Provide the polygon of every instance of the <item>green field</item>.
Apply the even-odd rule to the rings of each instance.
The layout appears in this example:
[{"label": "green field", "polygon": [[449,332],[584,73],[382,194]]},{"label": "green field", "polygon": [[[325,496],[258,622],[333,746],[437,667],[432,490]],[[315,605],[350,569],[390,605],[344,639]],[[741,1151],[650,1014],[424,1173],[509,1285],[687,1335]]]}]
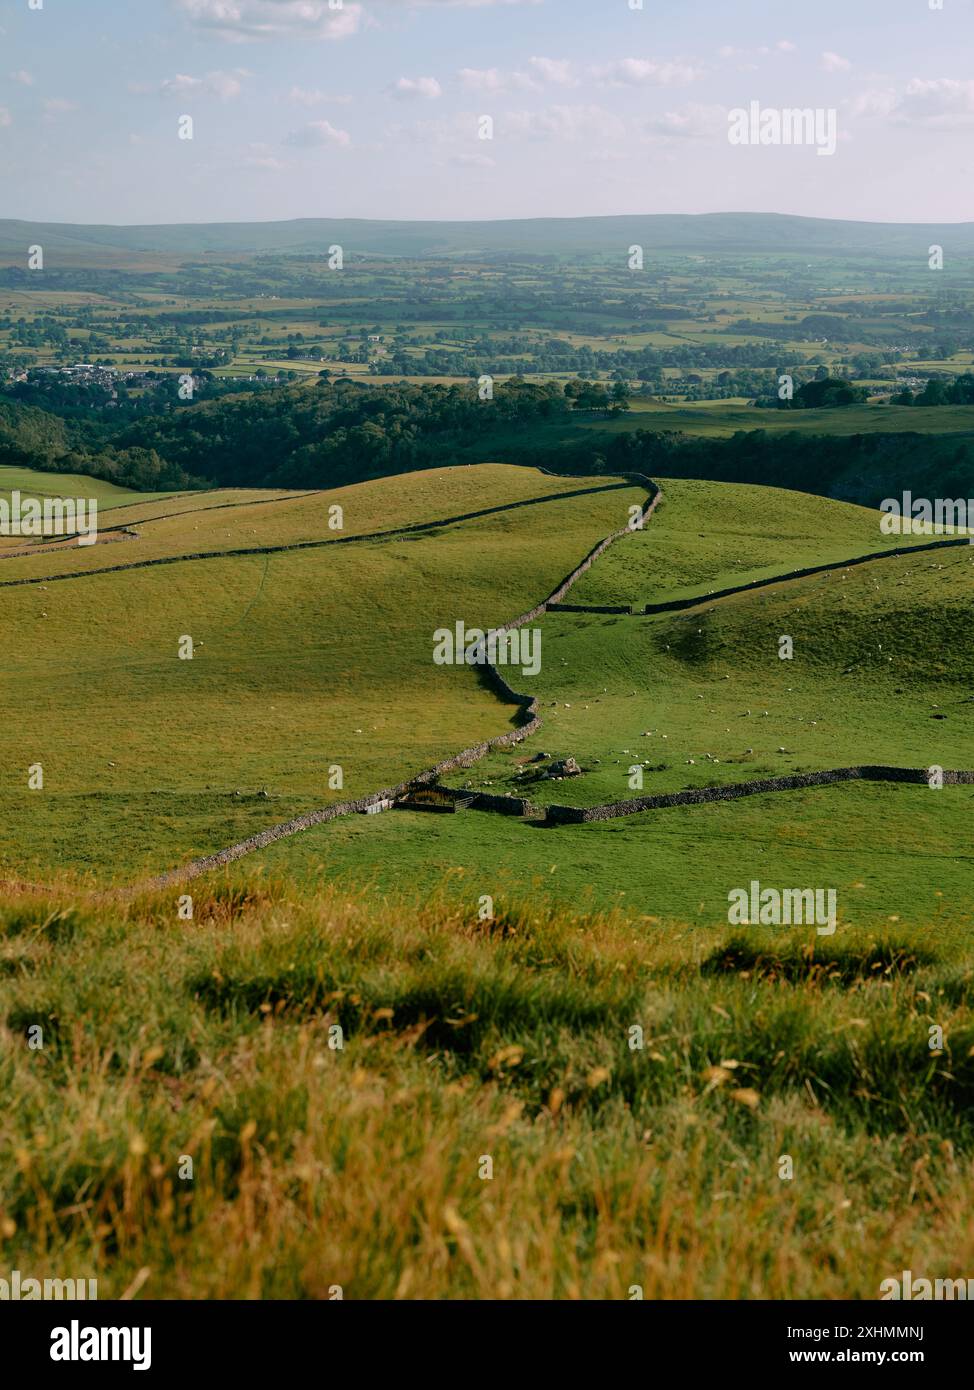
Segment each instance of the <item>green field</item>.
[{"label": "green field", "polygon": [[[5,561],[0,602],[10,639],[7,686],[32,717],[7,724],[0,736],[6,872],[43,880],[53,868],[126,878],[176,866],[306,811],[395,784],[459,750],[509,729],[514,712],[480,683],[474,670],[432,664],[432,632],[457,621],[496,626],[545,596],[600,537],[618,528],[643,493],[605,479],[557,479],[529,470],[490,465],[426,473],[311,495],[210,492],[125,507],[139,539]],[[966,545],[843,568],[707,603],[707,592],[813,563],[833,563],[891,544],[867,509],[776,489],[663,479],[663,501],[645,527],[616,542],[568,595],[580,603],[644,602],[699,595],[699,608],[651,617],[552,613],[541,620],[542,668],[536,676],[514,671],[513,686],[537,697],[544,726],[529,744],[494,754],[448,780],[455,786],[580,805],[869,762],[974,769],[969,624],[973,557]],[[681,918],[722,916],[728,868],[764,833],[783,875],[820,874],[834,858],[836,823],[854,828],[864,806],[883,843],[863,846],[842,885],[847,909],[870,919],[924,913],[938,891],[948,916],[967,911],[959,883],[967,867],[958,828],[969,791],[849,786],[767,796],[730,806],[675,808],[621,822],[551,831],[478,813],[443,819],[409,813],[334,822],[260,853],[269,871],[369,879],[387,887],[401,874],[430,886],[457,875],[479,883],[499,859],[507,866],[506,893],[526,874],[566,902],[583,892],[594,907],[634,894],[647,911]],[[917,816],[931,845],[918,874],[888,878],[887,838],[896,830],[913,858]],[[585,774],[565,782],[543,781],[530,761],[537,751],[579,759]],[[80,709],[100,734],[80,758],[72,735]],[[632,841],[632,866],[622,875],[615,850]],[[27,768],[44,767],[44,789],[29,790]],[[194,638],[193,661],[177,659],[181,637]],[[342,507],[343,531],[328,531],[333,506]],[[781,636],[792,638],[793,657],[779,658]]]},{"label": "green field", "polygon": [[[970,787],[851,783],[650,812],[562,828],[476,810],[351,815],[290,837],[186,884],[150,892],[137,882],[308,810],[396,783],[462,748],[509,730],[517,714],[468,668],[434,665],[431,634],[439,626],[500,624],[545,597],[646,493],[609,477],[556,478],[531,469],[492,464],[426,471],[307,495],[240,489],[118,502],[137,539],[2,561],[5,708],[0,734],[0,898],[0,1013],[10,1105],[0,1133],[0,1238],[11,1267],[98,1276],[103,1297],[329,1297],[337,1284],[348,1298],[628,1298],[635,1283],[647,1298],[878,1298],[881,1281],[904,1267],[951,1278],[974,1258],[970,1195],[974,1175]],[[578,805],[864,762],[974,770],[973,552],[966,546],[879,560],[708,601],[709,590],[886,548],[874,511],[827,499],[752,485],[662,479],[664,499],[643,529],[622,537],[580,578],[571,600],[633,603],[696,595],[695,608],[650,616],[550,612],[540,619],[541,672],[504,671],[516,690],[536,695],[544,726],[528,740],[443,779],[451,786]],[[728,923],[728,892],[751,883],[836,890],[836,931]],[[571,754],[582,776],[541,781],[538,767]],[[136,887],[133,896],[93,896],[110,883]],[[41,763],[44,789],[28,789],[28,768]],[[196,643],[192,662],[176,656],[185,634]],[[41,1028],[42,1049],[15,1045]]]},{"label": "green field", "polygon": [[[645,498],[639,488],[607,488],[603,479],[551,479],[531,470],[486,466],[264,502],[211,493],[180,499],[175,517],[145,520],[172,503],[126,509],[140,539],[6,560],[0,578],[0,610],[8,643],[5,686],[13,706],[27,712],[0,731],[0,801],[4,821],[3,866],[9,871],[44,878],[53,866],[125,877],[209,852],[302,811],[394,784],[469,745],[504,731],[513,713],[482,687],[471,669],[432,665],[433,631],[466,612],[469,622],[499,623],[546,594],[603,535],[625,523],[628,506]],[[486,510],[488,514],[423,533],[401,528]],[[329,506],[343,506],[344,532],[328,530]],[[42,765],[44,788],[29,790],[28,768]],[[193,660],[178,659],[183,636],[194,639]],[[342,789],[329,787],[334,766],[342,768]],[[79,748],[79,718],[92,732]],[[392,537],[371,541],[367,534],[392,530]],[[265,548],[267,553],[221,554]]]},{"label": "green field", "polygon": [[[612,423],[612,431],[636,429],[670,430],[715,437],[728,437],[737,431],[762,429],[780,433],[793,431],[827,435],[903,431],[935,434],[970,433],[972,429],[971,413],[965,406],[943,406],[918,409],[896,405],[875,404],[809,411],[785,411],[761,409],[728,402],[714,401],[688,405],[659,405],[651,403],[635,408],[625,419]],[[596,430],[599,424],[593,422],[588,428]]]},{"label": "green field", "polygon": [[33,469],[2,465],[0,469],[0,496],[9,502],[11,493],[18,489],[22,495],[40,498],[63,497],[94,499],[100,512],[133,503],[143,503],[155,497],[167,497],[167,493],[145,494],[85,475],[43,472]]},{"label": "green field", "polygon": [[[525,795],[538,804],[594,805],[636,796],[865,763],[974,769],[974,656],[968,632],[974,557],[964,547],[873,562],[735,596],[682,613],[643,617],[550,613],[541,624],[544,660],[539,677],[518,675],[517,685],[538,697],[545,727],[525,749],[493,753],[451,784],[476,790]],[[926,921],[928,913],[968,922],[970,857],[962,827],[972,797],[968,788],[924,789],[857,785],[767,795],[722,806],[672,808],[603,824],[550,830],[477,813],[443,818],[399,812],[376,823],[338,822],[280,844],[261,856],[269,871],[373,881],[384,888],[419,874],[428,887],[452,876],[469,896],[491,891],[516,900],[527,884],[566,903],[638,905],[640,912],[713,924],[725,917],[728,890],[753,877],[834,885],[849,922]],[[669,596],[749,580],[773,530],[781,568],[865,551],[879,539],[875,516],[862,509],[770,489],[663,481],[665,501],[645,528],[619,542],[583,577],[570,597],[597,601]],[[553,757],[575,756],[585,773],[570,781],[540,781],[529,761],[537,747]],[[614,565],[632,592],[599,587],[598,576]],[[693,515],[711,528],[702,536],[676,533]],[[792,637],[794,657],[779,658],[780,636]],[[761,518],[746,545],[742,538],[748,516]],[[633,787],[632,768],[642,766],[642,786]]]},{"label": "green field", "polygon": [[522,909],[508,907],[487,923],[434,895],[388,899],[322,886],[311,892],[255,876],[237,890],[196,888],[193,922],[178,921],[171,895],[91,908],[69,892],[6,895],[0,910],[0,1011],[7,1031],[6,1120],[0,1134],[0,1236],[14,1269],[98,1278],[100,1297],[263,1298],[351,1298],[630,1299],[637,1284],[645,1298],[876,1298],[889,1273],[916,1267],[930,1277],[955,1277],[974,1257],[970,1209],[974,1031],[967,935],[948,932],[932,913],[924,930],[847,931],[833,940],[662,924],[639,910],[596,915],[546,910],[528,882],[521,882]]},{"label": "green field", "polygon": [[608,551],[572,590],[571,603],[638,606],[691,597],[706,598],[708,592],[768,579],[783,573],[937,539],[934,535],[891,536],[880,532],[881,514],[860,507],[783,489],[660,478],[664,498],[650,524]]}]

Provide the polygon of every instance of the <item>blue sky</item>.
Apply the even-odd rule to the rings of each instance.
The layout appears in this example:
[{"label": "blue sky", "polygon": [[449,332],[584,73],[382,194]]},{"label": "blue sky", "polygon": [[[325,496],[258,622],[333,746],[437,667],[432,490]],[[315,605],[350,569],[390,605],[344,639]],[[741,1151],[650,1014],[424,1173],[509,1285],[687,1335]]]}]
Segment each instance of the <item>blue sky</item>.
[{"label": "blue sky", "polygon": [[[895,221],[974,221],[974,84],[970,64],[974,0],[853,0],[777,5],[767,0],[644,0],[641,11],[625,0],[174,0],[39,0],[0,0],[0,216],[57,221],[132,223],[350,216],[421,219],[747,210]],[[795,106],[836,110],[838,141],[834,156],[797,146],[731,146],[727,113],[754,101],[764,108]],[[191,116],[193,139],[179,140],[179,120]],[[493,120],[493,139],[478,138],[483,116]]]}]

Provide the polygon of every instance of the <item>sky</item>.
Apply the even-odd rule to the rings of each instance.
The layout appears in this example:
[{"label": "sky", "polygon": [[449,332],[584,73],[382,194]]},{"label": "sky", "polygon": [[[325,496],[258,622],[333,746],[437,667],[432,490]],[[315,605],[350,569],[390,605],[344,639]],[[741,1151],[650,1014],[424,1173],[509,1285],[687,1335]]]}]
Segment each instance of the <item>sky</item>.
[{"label": "sky", "polygon": [[[758,0],[373,0],[0,0],[0,216],[39,221],[139,224],[328,217],[471,219],[670,212],[758,211],[878,221],[943,222],[974,220],[974,0],[817,0],[813,5]],[[773,113],[792,107],[819,111],[823,137],[834,111],[834,150],[823,154],[814,143],[730,143],[733,112],[754,108],[773,135]]]}]

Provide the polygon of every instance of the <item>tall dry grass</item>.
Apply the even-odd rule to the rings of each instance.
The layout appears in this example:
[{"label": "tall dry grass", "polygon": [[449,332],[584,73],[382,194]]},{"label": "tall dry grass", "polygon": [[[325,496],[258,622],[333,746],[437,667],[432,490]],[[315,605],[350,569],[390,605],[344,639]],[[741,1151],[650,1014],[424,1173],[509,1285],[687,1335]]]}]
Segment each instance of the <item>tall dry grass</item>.
[{"label": "tall dry grass", "polygon": [[[102,1296],[214,1298],[428,1298],[627,1298],[638,1285],[646,1298],[877,1297],[881,1280],[907,1267],[933,1278],[974,1272],[972,971],[959,952],[853,934],[845,945],[786,934],[676,933],[618,914],[588,918],[510,906],[484,925],[444,898],[417,904],[343,894],[313,895],[256,879],[246,888],[197,884],[194,922],[179,922],[173,894],[109,905],[72,893],[7,892],[0,906],[0,1266],[40,1277],[98,1277]],[[931,1022],[946,1030],[942,1055],[928,1048]],[[782,1156],[791,1156],[794,1178],[780,1178]]]}]

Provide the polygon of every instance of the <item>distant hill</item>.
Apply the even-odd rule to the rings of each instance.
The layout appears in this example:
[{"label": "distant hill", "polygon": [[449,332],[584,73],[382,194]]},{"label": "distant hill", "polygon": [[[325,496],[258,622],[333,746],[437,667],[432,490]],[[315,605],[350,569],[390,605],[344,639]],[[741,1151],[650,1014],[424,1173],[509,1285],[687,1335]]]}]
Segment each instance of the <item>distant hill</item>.
[{"label": "distant hill", "polygon": [[646,249],[707,253],[761,253],[885,257],[916,256],[936,242],[955,255],[974,255],[974,222],[947,224],[870,223],[757,213],[721,213],[694,215],[669,214],[458,222],[406,222],[351,219],[301,219],[278,222],[185,224],[142,226],[96,226],[0,219],[0,256],[22,255],[29,244],[41,244],[47,251],[80,259],[115,254],[242,255],[253,253],[325,254],[331,244],[340,243],[348,253],[409,257],[514,253],[554,257],[618,253],[618,247],[638,243]]}]

